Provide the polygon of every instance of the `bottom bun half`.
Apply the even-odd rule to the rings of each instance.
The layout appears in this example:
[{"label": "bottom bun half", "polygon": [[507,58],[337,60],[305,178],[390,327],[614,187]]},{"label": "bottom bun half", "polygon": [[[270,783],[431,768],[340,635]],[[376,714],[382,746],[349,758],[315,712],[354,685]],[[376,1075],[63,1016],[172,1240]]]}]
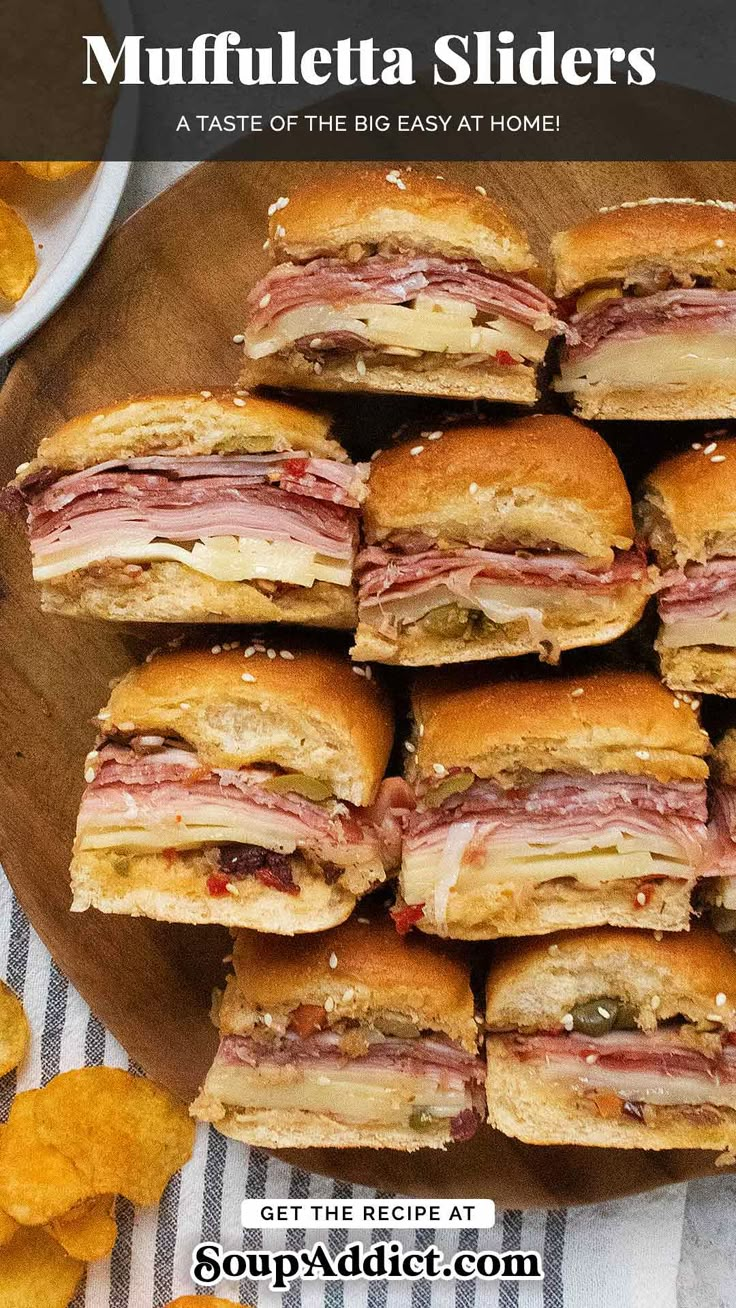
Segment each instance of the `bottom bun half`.
[{"label": "bottom bun half", "polygon": [[691,691],[703,694],[713,694],[736,699],[736,650],[712,646],[663,647],[658,644],[657,649],[659,654],[662,677],[672,690]]},{"label": "bottom bun half", "polygon": [[307,1148],[339,1148],[390,1149],[411,1152],[429,1148],[444,1149],[451,1141],[451,1134],[430,1136],[407,1128],[378,1126],[362,1127],[338,1121],[331,1117],[301,1110],[251,1110],[226,1107],[203,1091],[192,1106],[191,1112],[198,1120],[212,1123],[223,1135],[255,1146],[270,1149]]}]

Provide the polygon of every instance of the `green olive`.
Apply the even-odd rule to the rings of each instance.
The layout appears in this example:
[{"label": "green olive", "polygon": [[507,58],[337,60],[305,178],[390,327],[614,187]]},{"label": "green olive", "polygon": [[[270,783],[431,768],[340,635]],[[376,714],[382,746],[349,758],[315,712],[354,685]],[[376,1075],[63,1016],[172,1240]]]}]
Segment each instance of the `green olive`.
[{"label": "green olive", "polygon": [[426,1131],[433,1128],[437,1124],[437,1120],[429,1108],[417,1107],[412,1110],[409,1120],[409,1127],[416,1131]]},{"label": "green olive", "polygon": [[618,1001],[618,1006],[614,1022],[614,1030],[637,1030],[637,1010],[636,1006],[629,1004],[624,1001]]},{"label": "green olive", "polygon": [[584,1035],[595,1037],[605,1035],[614,1029],[619,1006],[619,1001],[609,997],[603,997],[577,1004],[572,1010],[573,1030]]},{"label": "green olive", "polygon": [[426,631],[435,636],[449,638],[462,636],[465,632],[470,621],[470,615],[469,611],[454,603],[434,608],[420,620],[421,625]]},{"label": "green olive", "polygon": [[439,807],[450,795],[463,793],[474,783],[475,777],[471,771],[459,771],[452,774],[433,787],[424,795],[423,800],[425,807],[432,809]]},{"label": "green olive", "polygon": [[264,788],[276,794],[286,794],[293,793],[315,802],[321,802],[330,798],[332,792],[325,783],[315,778],[302,774],[295,773],[279,775],[264,783]]}]

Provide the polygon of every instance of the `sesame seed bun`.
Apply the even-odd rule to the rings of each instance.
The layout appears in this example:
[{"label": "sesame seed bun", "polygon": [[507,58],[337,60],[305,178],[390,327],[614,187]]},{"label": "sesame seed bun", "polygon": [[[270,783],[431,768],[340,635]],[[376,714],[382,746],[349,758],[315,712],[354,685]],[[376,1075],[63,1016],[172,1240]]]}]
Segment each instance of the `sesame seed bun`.
[{"label": "sesame seed bun", "polygon": [[[273,637],[275,657],[259,651],[245,659],[242,647],[213,654],[209,648],[163,653],[128,673],[113,690],[100,722],[105,735],[145,733],[178,735],[192,745],[206,768],[236,767],[268,762],[324,780],[336,797],[364,806],[374,801],[389,757],[393,734],[392,708],[376,682],[356,674],[347,659],[336,651]],[[289,660],[280,657],[282,649],[295,656]]]},{"label": "sesame seed bun", "polygon": [[646,672],[605,670],[574,678],[551,676],[532,680],[498,680],[480,671],[468,678],[441,672],[418,677],[412,691],[414,753],[407,767],[412,778],[427,778],[436,773],[435,764],[447,769],[468,768],[481,778],[494,778],[507,787],[526,774],[550,771],[599,774],[614,772],[653,776],[661,781],[706,778],[709,772],[704,757],[710,745],[695,711],[683,702],[675,706],[675,698],[653,675]]},{"label": "sesame seed bun", "polygon": [[551,249],[555,270],[555,294],[564,297],[591,284],[623,281],[637,276],[640,271],[661,268],[672,271],[676,278],[706,277],[719,289],[736,289],[736,207],[731,203],[701,202],[685,199],[653,199],[624,205],[598,213],[553,238]]},{"label": "sesame seed bun", "polygon": [[237,934],[233,956],[233,967],[220,1008],[218,1025],[223,1035],[249,1033],[265,1013],[284,1018],[300,1005],[323,1006],[327,1000],[329,1025],[349,1018],[364,1023],[385,1012],[399,1015],[418,1030],[441,1032],[473,1053],[477,1048],[478,1035],[468,965],[457,955],[415,934],[400,937],[389,917],[372,915],[361,921],[355,916],[332,931],[301,937],[287,944],[254,931]]},{"label": "sesame seed bun", "polygon": [[303,262],[324,256],[343,258],[365,249],[436,254],[455,259],[470,258],[492,268],[514,273],[527,271],[536,265],[525,234],[493,198],[479,190],[403,166],[375,166],[347,170],[320,170],[318,178],[289,196],[276,199],[269,221],[269,238],[275,259]]},{"label": "sesame seed bun", "polygon": [[636,510],[637,521],[660,565],[666,567],[685,564],[692,561],[704,562],[710,557],[723,553],[736,554],[736,439],[705,436],[697,449],[690,448],[667,459],[655,467],[644,480]]},{"label": "sesame seed bun", "polygon": [[112,406],[79,415],[42,440],[36,456],[18,479],[20,485],[40,469],[52,468],[61,472],[80,470],[104,462],[157,454],[176,457],[191,457],[215,454],[242,454],[293,450],[342,461],[348,460],[344,449],[330,435],[330,418],[281,401],[224,390],[213,392],[173,393],[135,397]]},{"label": "sesame seed bun", "polygon": [[484,540],[488,546],[507,543],[530,548],[551,542],[559,548],[598,558],[610,556],[614,548],[629,549],[634,537],[631,503],[625,480],[611,449],[597,433],[571,418],[551,414],[519,418],[502,423],[455,427],[431,441],[427,432],[385,450],[372,462],[364,519],[367,541],[378,544],[396,529],[414,530],[465,541]]}]

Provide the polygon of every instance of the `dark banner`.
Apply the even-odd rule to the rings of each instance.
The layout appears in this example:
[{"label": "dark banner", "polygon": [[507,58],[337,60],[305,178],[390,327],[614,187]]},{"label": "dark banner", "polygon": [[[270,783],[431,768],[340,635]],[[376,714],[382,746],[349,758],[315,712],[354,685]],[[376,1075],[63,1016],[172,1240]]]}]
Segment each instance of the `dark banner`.
[{"label": "dark banner", "polygon": [[415,0],[387,3],[275,0],[132,0],[131,6],[112,0],[104,8],[95,0],[3,0],[0,48],[4,111],[0,118],[0,158],[64,159],[88,158],[201,159],[223,154],[242,159],[661,159],[730,159],[736,157],[736,7],[731,0],[712,0],[701,8],[670,0],[549,0],[509,0],[492,6],[477,0]]}]

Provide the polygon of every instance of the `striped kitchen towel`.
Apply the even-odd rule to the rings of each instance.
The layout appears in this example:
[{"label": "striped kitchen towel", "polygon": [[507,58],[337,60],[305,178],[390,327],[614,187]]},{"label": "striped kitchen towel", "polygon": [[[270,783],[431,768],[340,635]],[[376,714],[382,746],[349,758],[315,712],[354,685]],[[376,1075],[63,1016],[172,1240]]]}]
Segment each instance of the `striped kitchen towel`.
[{"label": "striped kitchen towel", "polygon": [[[402,1239],[405,1247],[425,1248],[434,1241],[448,1257],[459,1248],[536,1249],[543,1255],[544,1282],[520,1287],[515,1284],[396,1282],[295,1285],[281,1297],[262,1285],[245,1282],[238,1288],[240,1303],[298,1308],[478,1308],[686,1308],[729,1308],[736,1303],[736,1257],[733,1238],[736,1178],[727,1176],[670,1188],[630,1200],[564,1212],[500,1213],[495,1231],[331,1232],[326,1239],[334,1252],[352,1240]],[[264,1153],[227,1141],[213,1130],[199,1129],[193,1159],[170,1185],[158,1210],[136,1210],[118,1201],[119,1239],[109,1261],[92,1266],[73,1308],[160,1308],[174,1295],[194,1292],[189,1273],[192,1249],[201,1240],[219,1241],[228,1249],[299,1248],[323,1236],[297,1228],[284,1233],[242,1229],[238,1220],[243,1197],[278,1199],[371,1197],[371,1192],[291,1168]],[[0,974],[23,1000],[34,1033],[30,1055],[18,1074],[0,1080],[0,1121],[6,1117],[14,1091],[41,1085],[60,1071],[84,1065],[130,1066],[124,1050],[105,1030],[56,967],[20,909],[0,871]],[[239,1299],[234,1286],[218,1289],[223,1298]]]}]

